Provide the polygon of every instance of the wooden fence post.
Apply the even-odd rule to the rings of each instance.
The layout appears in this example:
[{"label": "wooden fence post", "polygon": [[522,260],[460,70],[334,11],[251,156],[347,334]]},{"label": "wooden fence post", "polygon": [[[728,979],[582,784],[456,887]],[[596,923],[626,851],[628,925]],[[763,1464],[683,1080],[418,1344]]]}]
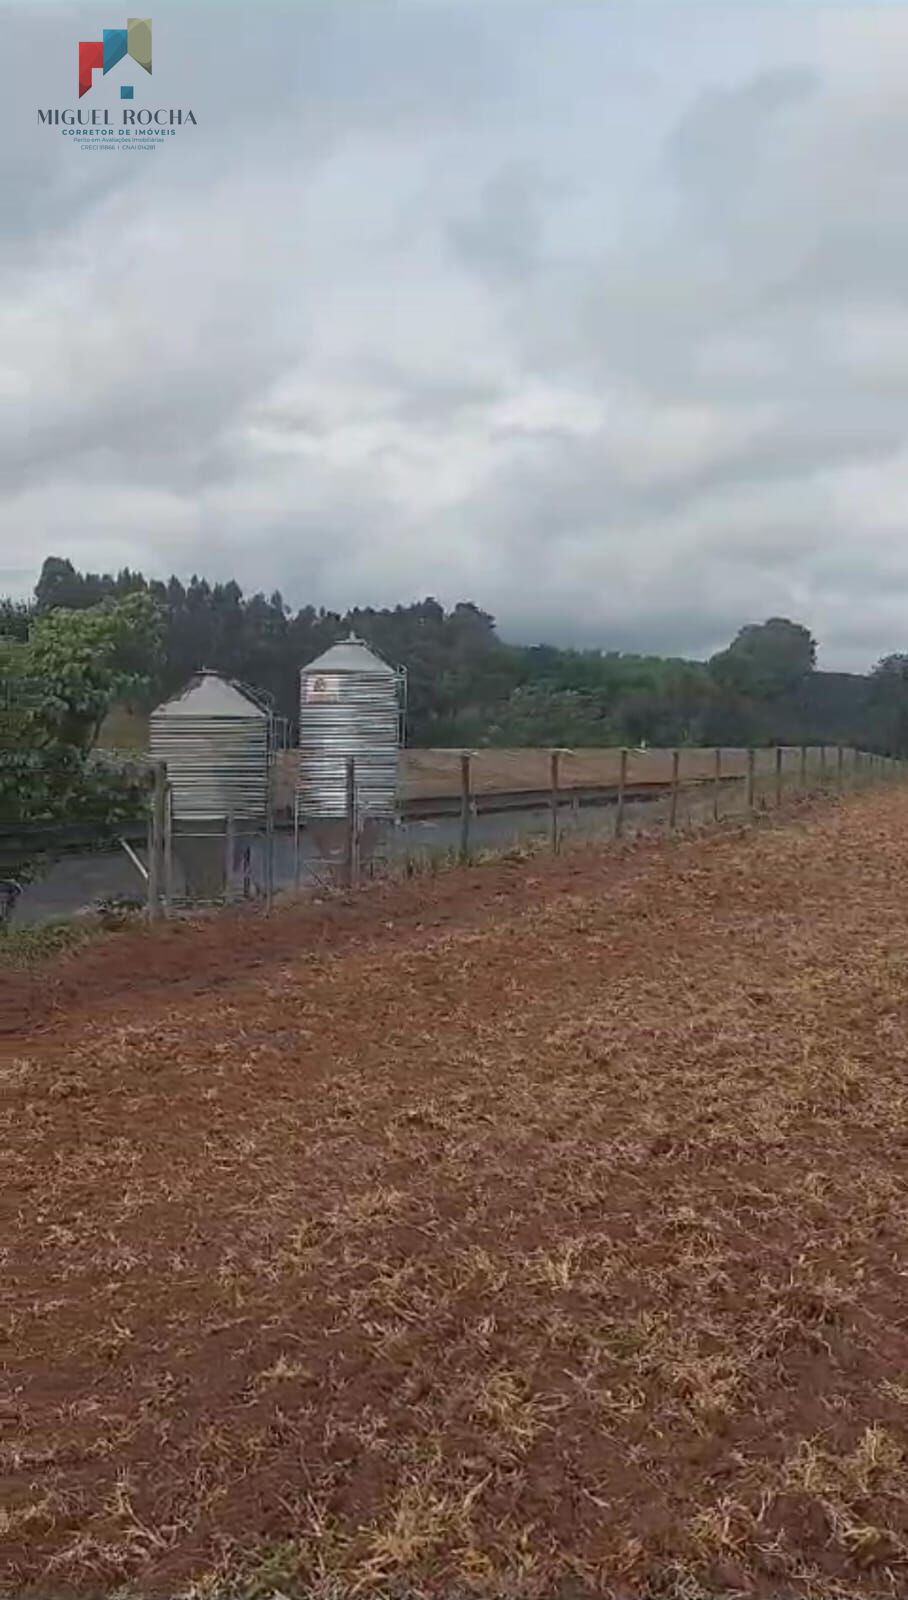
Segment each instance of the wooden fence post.
[{"label": "wooden fence post", "polygon": [[355,887],[356,869],[356,802],[355,757],[348,757],[346,761],[345,804],[345,829],[344,878],[346,887],[351,890]]},{"label": "wooden fence post", "polygon": [[616,813],[615,818],[615,838],[622,837],[624,829],[625,795],[627,772],[628,752],[626,748],[621,748],[619,759],[619,780]]},{"label": "wooden fence post", "polygon": [[560,751],[552,750],[550,757],[551,791],[550,797],[551,815],[551,848],[553,854],[557,854],[559,850],[559,773]]},{"label": "wooden fence post", "polygon": [[265,896],[267,909],[271,910],[274,898],[274,852],[275,838],[274,821],[275,799],[275,774],[272,754],[268,772],[265,853]]},{"label": "wooden fence post", "polygon": [[301,880],[300,837],[299,795],[294,794],[294,830],[293,837],[294,859],[294,889],[298,892]]},{"label": "wooden fence post", "polygon": [[803,744],[800,748],[800,787],[802,792],[807,790],[807,746]]},{"label": "wooden fence post", "polygon": [[150,921],[155,921],[160,911],[156,889],[156,854],[155,821],[154,771],[153,770],[147,822],[147,834],[146,851],[147,855],[146,884],[147,913]]},{"label": "wooden fence post", "polygon": [[843,747],[839,744],[836,749],[836,777],[837,787],[840,792],[843,788],[844,776],[844,769],[843,765],[844,759],[844,754]]},{"label": "wooden fence post", "polygon": [[469,846],[470,822],[472,798],[471,791],[471,758],[469,752],[462,752],[460,757],[461,773],[461,803],[459,856],[461,863],[466,863],[469,858]]},{"label": "wooden fence post", "polygon": [[161,887],[166,811],[166,768],[163,762],[155,762],[153,766],[153,780],[151,813],[149,821],[148,852],[148,914],[151,921],[159,920],[161,912]]},{"label": "wooden fence post", "polygon": [[783,747],[777,744],[775,755],[775,802],[777,809],[781,804],[782,799],[783,777]]},{"label": "wooden fence post", "polygon": [[720,795],[721,773],[721,747],[716,747],[714,753],[713,809],[713,820],[717,823],[720,819]]},{"label": "wooden fence post", "polygon": [[679,789],[680,752],[677,748],[672,751],[672,769],[669,824],[670,830],[675,831],[677,826],[677,820]]},{"label": "wooden fence post", "polygon": [[753,813],[755,806],[755,776],[756,754],[755,749],[751,747],[747,752],[747,807],[749,812]]},{"label": "wooden fence post", "polygon": [[164,916],[169,917],[174,895],[173,846],[173,787],[168,780],[165,785],[163,860],[164,888]]},{"label": "wooden fence post", "polygon": [[232,884],[236,841],[235,820],[232,812],[227,815],[225,822],[224,889],[225,902],[229,901]]}]

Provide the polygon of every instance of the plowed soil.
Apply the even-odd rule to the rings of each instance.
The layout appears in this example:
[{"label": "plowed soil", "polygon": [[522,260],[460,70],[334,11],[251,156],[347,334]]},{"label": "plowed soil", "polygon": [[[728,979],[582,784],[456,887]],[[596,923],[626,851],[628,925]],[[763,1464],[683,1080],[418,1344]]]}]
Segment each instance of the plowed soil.
[{"label": "plowed soil", "polygon": [[908,1594],[908,890],[905,883],[908,794],[890,789],[826,804],[767,826],[499,864],[364,891],[358,899],[113,938],[47,970],[0,979],[3,1213],[0,1432],[0,1585],[10,1594],[515,1596],[892,1595]]}]

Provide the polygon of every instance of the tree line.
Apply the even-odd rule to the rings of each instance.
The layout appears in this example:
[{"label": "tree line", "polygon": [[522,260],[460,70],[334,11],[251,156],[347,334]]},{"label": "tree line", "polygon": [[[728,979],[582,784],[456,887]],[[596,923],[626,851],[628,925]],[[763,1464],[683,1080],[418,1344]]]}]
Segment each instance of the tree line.
[{"label": "tree line", "polygon": [[69,560],[51,556],[44,561],[32,602],[0,601],[0,635],[23,644],[47,618],[64,613],[115,614],[121,603],[139,598],[156,625],[120,629],[114,654],[119,696],[143,712],[176,691],[201,667],[210,667],[268,694],[276,713],[296,725],[299,668],[351,630],[408,673],[408,742],[424,746],[748,745],[841,742],[908,756],[908,655],[888,655],[867,675],[819,672],[816,642],[805,625],[781,617],[744,625],[725,649],[702,661],[601,650],[512,645],[500,638],[493,616],[468,599],[447,609],[432,598],[384,609],[365,607],[340,613],[307,605],[293,612],[279,592],[246,596],[236,582],[212,583],[203,578],[157,580],[126,568],[114,575],[78,571]]}]

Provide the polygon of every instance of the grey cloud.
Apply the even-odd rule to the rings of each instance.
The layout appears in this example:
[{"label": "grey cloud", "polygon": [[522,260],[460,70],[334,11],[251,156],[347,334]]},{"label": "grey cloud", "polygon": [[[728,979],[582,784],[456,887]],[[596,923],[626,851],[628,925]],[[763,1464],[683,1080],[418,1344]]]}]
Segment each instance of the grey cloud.
[{"label": "grey cloud", "polygon": [[[366,359],[359,368],[357,376],[373,393],[367,414],[373,421],[390,418],[429,429],[451,427],[470,413],[483,412],[503,398],[505,392],[502,384],[458,374],[432,373],[408,369],[391,359],[382,361]],[[305,403],[266,403],[256,412],[256,420],[279,436],[317,440],[329,438],[337,424],[319,408],[317,398]]]},{"label": "grey cloud", "polygon": [[[56,129],[37,126],[37,108],[77,106],[77,41],[99,35],[97,7],[83,5],[36,5],[4,7],[4,50],[14,67],[5,86],[2,114],[5,137],[0,142],[0,180],[8,226],[3,230],[0,263],[8,270],[28,264],[38,243],[64,233],[73,223],[90,215],[95,205],[116,194],[133,194],[138,198],[160,188],[159,152],[147,160],[84,156],[63,148],[65,141]],[[290,12],[285,20],[285,49],[276,51],[267,27],[256,26],[252,13],[235,13],[226,27],[208,7],[200,7],[195,14],[163,4],[156,9],[154,86],[163,104],[193,106],[199,118],[223,116],[223,84],[230,84],[231,113],[224,124],[219,142],[239,146],[243,115],[271,119],[277,108],[291,104],[298,90],[299,29]],[[181,149],[182,165],[167,165],[168,183],[179,188],[193,162],[187,136]],[[116,238],[98,236],[98,249],[116,251]],[[212,28],[217,35],[217,50],[211,51]],[[165,164],[171,152],[160,152]]]},{"label": "grey cloud", "polygon": [[669,142],[666,154],[690,194],[748,206],[750,180],[769,150],[774,151],[779,140],[787,138],[786,114],[804,106],[821,92],[821,81],[816,73],[806,68],[789,67],[765,72],[734,88],[713,88],[701,94],[679,122]]},{"label": "grey cloud", "polygon": [[453,221],[449,226],[449,237],[455,250],[467,264],[494,279],[524,278],[536,268],[542,237],[542,223],[540,211],[545,199],[545,188],[538,175],[524,167],[512,166],[500,170],[484,185],[476,212],[473,216]]},{"label": "grey cloud", "polygon": [[467,413],[488,408],[503,397],[502,384],[451,375],[412,375],[388,365],[387,375],[395,380],[395,410],[401,420],[437,427],[449,426]]},{"label": "grey cloud", "polygon": [[[197,106],[200,130],[144,164],[90,160],[30,126],[37,98],[74,71],[74,41],[98,16],[85,5],[6,8],[4,42],[18,63],[4,104],[0,164],[6,222],[0,249],[0,561],[24,589],[49,541],[87,566],[117,554],[284,591],[293,603],[385,603],[434,590],[450,602],[469,592],[496,612],[507,635],[697,654],[720,646],[750,616],[802,609],[833,662],[869,659],[903,642],[905,573],[863,490],[885,505],[907,440],[899,404],[908,376],[884,317],[906,301],[908,222],[902,200],[908,117],[896,97],[875,97],[871,56],[853,68],[845,23],[790,30],[776,44],[745,9],[721,25],[567,3],[447,0],[270,7],[240,13],[170,7],[156,10],[155,86],[163,103]],[[861,623],[848,619],[848,595],[861,597]]]},{"label": "grey cloud", "polygon": [[[326,157],[349,139],[370,130],[411,136],[495,104],[490,92],[489,23],[478,10],[443,7],[429,12],[417,3],[337,6],[330,0],[315,0],[304,8],[288,4],[225,12],[207,4],[191,9],[160,0],[155,11],[155,90],[161,104],[193,106],[204,131],[181,142],[180,160],[167,163],[165,188],[189,186],[248,158],[284,165],[293,151],[303,166]],[[53,236],[116,190],[146,192],[161,185],[161,165],[106,159],[67,160],[55,131],[35,128],[38,105],[76,105],[76,41],[98,34],[97,7],[86,5],[15,5],[4,7],[4,52],[17,68],[9,75],[2,108],[5,137],[0,143],[0,177],[6,214],[17,226],[4,230],[0,266],[26,258],[37,239]]]},{"label": "grey cloud", "polygon": [[633,653],[651,653],[686,659],[704,659],[729,643],[737,629],[737,624],[730,626],[725,606],[712,607],[693,597],[681,599],[675,607],[656,604],[636,610],[632,621],[618,613],[609,616],[605,646],[601,621],[579,622],[573,608],[560,611],[536,602],[524,605],[519,616],[512,625],[511,635],[515,643],[554,643],[577,649],[597,649],[605,647],[613,651]]},{"label": "grey cloud", "polygon": [[827,468],[839,468],[844,461],[859,462],[890,457],[903,441],[904,433],[896,418],[880,416],[875,420],[831,416],[828,420],[794,410],[781,416],[777,424],[762,437],[691,474],[681,486],[658,486],[641,494],[641,510],[657,504],[664,509],[685,504],[703,494],[728,487],[794,481]]}]

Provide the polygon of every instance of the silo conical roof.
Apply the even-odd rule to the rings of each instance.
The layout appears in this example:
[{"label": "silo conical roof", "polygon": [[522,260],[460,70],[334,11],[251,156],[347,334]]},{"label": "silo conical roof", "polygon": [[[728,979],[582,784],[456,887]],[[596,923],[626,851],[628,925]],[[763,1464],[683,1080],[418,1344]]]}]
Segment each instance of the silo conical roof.
[{"label": "silo conical roof", "polygon": [[379,674],[393,677],[397,676],[393,668],[366,645],[364,641],[351,634],[348,638],[335,644],[314,660],[306,664],[301,670],[306,674],[362,673]]},{"label": "silo conical roof", "polygon": [[155,718],[260,718],[267,721],[267,713],[251,699],[229,681],[215,672],[203,670],[178,694],[158,707],[152,714]]}]

